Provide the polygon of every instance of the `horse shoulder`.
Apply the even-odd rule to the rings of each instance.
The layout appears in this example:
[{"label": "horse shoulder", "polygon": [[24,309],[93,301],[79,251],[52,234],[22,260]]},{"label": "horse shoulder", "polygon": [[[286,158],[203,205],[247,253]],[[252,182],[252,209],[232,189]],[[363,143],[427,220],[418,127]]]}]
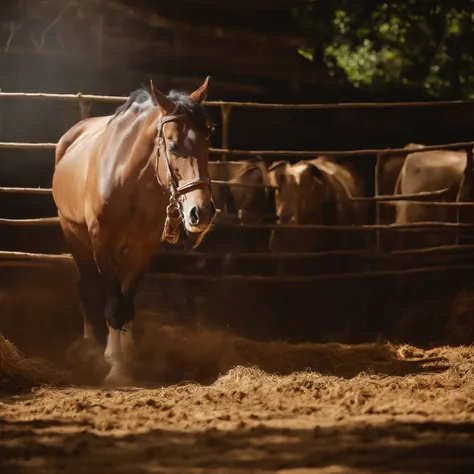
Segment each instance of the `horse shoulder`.
[{"label": "horse shoulder", "polygon": [[80,121],[67,130],[58,141],[55,152],[55,167],[59,163],[73,144],[80,138],[92,132],[109,117],[92,117]]}]

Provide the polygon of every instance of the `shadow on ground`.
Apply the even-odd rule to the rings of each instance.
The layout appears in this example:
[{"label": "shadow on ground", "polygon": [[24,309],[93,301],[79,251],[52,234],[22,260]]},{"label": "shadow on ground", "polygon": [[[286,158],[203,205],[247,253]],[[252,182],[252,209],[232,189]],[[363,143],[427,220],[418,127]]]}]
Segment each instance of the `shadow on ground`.
[{"label": "shadow on ground", "polygon": [[[0,422],[3,440],[0,450],[0,466],[6,472],[33,470],[38,473],[65,470],[69,472],[99,472],[103,473],[154,472],[180,473],[185,472],[223,472],[240,473],[311,468],[320,468],[322,472],[370,473],[406,472],[455,473],[474,472],[474,423],[405,423],[399,422],[357,426],[342,425],[329,427],[319,426],[304,430],[259,427],[229,431],[212,429],[199,432],[183,432],[168,430],[153,430],[145,433],[120,436],[100,435],[88,432],[82,424],[63,422],[36,421],[32,422]],[[339,465],[341,470],[322,470]]]}]

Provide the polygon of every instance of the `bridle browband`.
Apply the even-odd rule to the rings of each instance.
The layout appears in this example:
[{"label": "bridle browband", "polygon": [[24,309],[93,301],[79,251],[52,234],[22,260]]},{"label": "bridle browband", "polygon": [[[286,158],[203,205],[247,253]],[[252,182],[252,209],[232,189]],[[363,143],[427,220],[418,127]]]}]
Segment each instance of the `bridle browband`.
[{"label": "bridle browband", "polygon": [[[211,181],[209,177],[198,177],[179,186],[175,175],[172,170],[168,152],[163,135],[163,127],[165,123],[184,119],[188,115],[175,113],[178,107],[175,110],[172,114],[160,117],[157,128],[158,133],[157,138],[158,147],[156,155],[156,162],[155,171],[158,184],[170,193],[170,201],[166,211],[166,219],[161,240],[165,240],[170,243],[177,243],[179,236],[179,227],[182,217],[182,205],[181,200],[186,193],[195,188],[201,186],[211,186]],[[159,176],[159,156],[163,156],[166,168],[167,176],[167,186],[165,186]]]}]

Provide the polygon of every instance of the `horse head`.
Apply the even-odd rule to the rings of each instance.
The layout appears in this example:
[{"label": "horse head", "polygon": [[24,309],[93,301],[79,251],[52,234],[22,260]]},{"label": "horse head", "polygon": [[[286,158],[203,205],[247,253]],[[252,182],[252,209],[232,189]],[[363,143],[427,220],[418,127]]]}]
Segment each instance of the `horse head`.
[{"label": "horse head", "polygon": [[181,221],[187,233],[197,237],[194,247],[198,245],[209,230],[216,214],[216,209],[212,198],[208,166],[210,136],[214,129],[202,104],[206,97],[210,77],[208,76],[200,87],[190,94],[172,90],[167,97],[156,89],[151,80],[151,89],[155,102],[159,109],[157,126],[158,140],[158,149],[156,155],[155,169],[158,180],[162,186],[170,191],[170,206],[168,206],[168,221],[175,221],[174,230],[167,231],[165,226],[164,239],[175,244],[179,236],[176,223]]}]

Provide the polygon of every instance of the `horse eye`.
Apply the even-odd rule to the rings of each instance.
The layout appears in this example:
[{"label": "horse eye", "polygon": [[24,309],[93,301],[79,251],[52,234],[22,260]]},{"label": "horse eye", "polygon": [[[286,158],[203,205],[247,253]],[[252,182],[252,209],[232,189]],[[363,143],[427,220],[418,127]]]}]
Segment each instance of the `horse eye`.
[{"label": "horse eye", "polygon": [[168,148],[169,152],[174,154],[177,153],[178,149],[177,145],[175,144],[177,143],[170,143],[168,146]]}]

